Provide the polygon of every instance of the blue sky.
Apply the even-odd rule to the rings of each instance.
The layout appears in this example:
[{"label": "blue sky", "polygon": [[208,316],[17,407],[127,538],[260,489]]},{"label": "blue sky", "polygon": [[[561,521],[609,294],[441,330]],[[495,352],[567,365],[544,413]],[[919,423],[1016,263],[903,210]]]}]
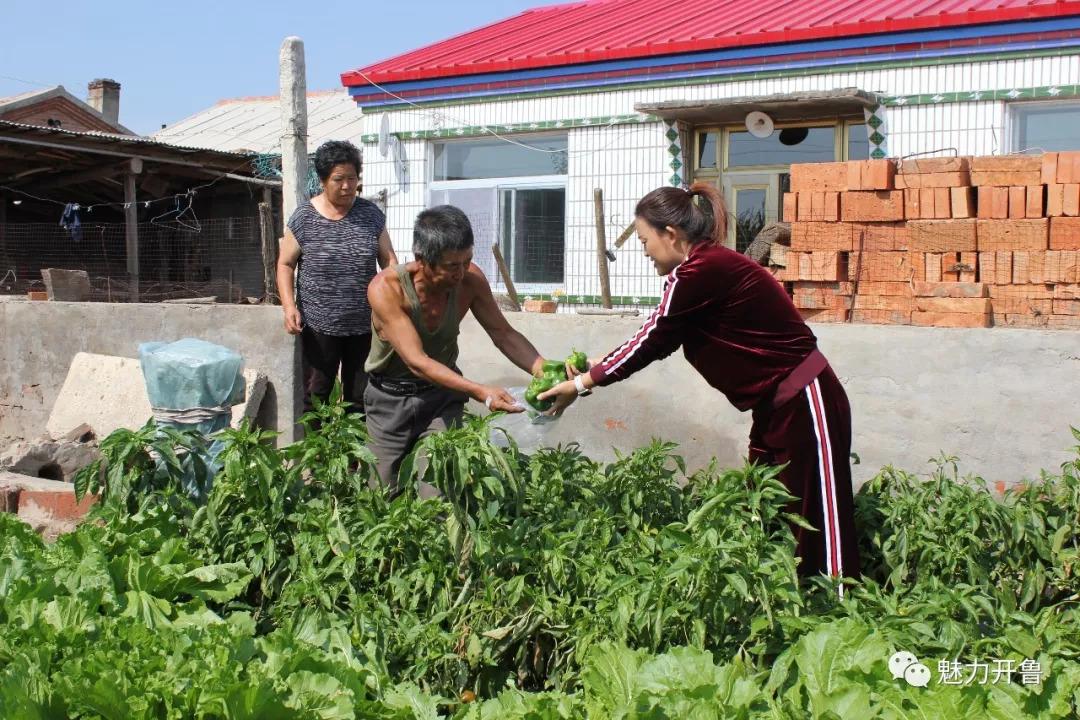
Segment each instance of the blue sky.
[{"label": "blue sky", "polygon": [[386,2],[286,2],[282,0],[183,0],[173,3],[144,0],[53,0],[4,0],[0,49],[0,98],[59,83],[77,97],[85,99],[87,82],[97,77],[110,77],[121,83],[120,123],[145,135],[211,105],[221,98],[277,94],[279,47],[285,36],[298,35],[305,41],[308,89],[340,88],[339,73],[490,23],[537,5],[556,4],[548,0],[402,0]]}]

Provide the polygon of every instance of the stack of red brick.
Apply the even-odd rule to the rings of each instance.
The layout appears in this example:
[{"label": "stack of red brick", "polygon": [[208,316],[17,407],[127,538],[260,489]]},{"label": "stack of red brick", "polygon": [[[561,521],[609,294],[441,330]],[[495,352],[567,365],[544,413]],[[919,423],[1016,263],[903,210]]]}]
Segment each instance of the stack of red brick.
[{"label": "stack of red brick", "polygon": [[784,197],[784,219],[792,224],[791,247],[780,279],[789,284],[796,305],[808,320],[956,327],[987,327],[994,325],[1080,329],[1080,152],[1024,156],[879,160],[792,165],[791,192]]}]

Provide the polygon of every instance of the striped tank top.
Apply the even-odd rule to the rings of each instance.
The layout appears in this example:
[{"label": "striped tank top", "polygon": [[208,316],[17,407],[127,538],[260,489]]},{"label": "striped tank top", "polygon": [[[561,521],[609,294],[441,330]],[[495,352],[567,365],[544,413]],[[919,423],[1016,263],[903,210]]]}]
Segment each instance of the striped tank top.
[{"label": "striped tank top", "polygon": [[301,248],[297,275],[296,302],[304,324],[321,333],[333,336],[353,336],[371,333],[371,312],[367,297],[368,285],[377,272],[379,240],[385,226],[385,216],[371,201],[357,198],[347,215],[339,220],[331,220],[321,215],[310,202],[299,205],[287,224]]}]

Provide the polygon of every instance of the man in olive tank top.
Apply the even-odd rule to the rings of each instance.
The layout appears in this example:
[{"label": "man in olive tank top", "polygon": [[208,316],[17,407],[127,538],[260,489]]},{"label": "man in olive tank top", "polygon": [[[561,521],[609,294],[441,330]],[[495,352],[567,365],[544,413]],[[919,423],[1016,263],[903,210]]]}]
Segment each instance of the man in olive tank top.
[{"label": "man in olive tank top", "polygon": [[414,225],[413,248],[417,260],[382,271],[369,285],[368,296],[372,314],[372,345],[365,367],[370,379],[364,395],[367,424],[382,480],[394,494],[400,492],[397,475],[401,462],[419,439],[457,423],[469,398],[485,404],[491,411],[522,412],[505,388],[481,384],[463,376],[457,368],[459,323],[470,310],[501,353],[522,370],[539,376],[544,360],[531,343],[510,325],[496,304],[486,277],[472,261],[474,239],[470,221],[460,209],[446,205],[420,212]]}]

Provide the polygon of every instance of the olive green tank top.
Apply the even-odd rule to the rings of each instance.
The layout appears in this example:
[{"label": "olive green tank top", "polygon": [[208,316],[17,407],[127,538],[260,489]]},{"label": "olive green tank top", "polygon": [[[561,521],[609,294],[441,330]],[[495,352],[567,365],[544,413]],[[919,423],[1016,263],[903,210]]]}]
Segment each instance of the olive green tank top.
[{"label": "olive green tank top", "polygon": [[[428,356],[450,368],[455,368],[459,351],[457,342],[460,322],[457,299],[458,286],[451,290],[444,317],[440,325],[433,332],[428,330],[423,320],[418,296],[410,273],[404,263],[396,267],[400,283],[410,304],[412,321],[422,342],[423,349]],[[370,352],[364,366],[366,372],[397,379],[414,379],[415,377],[398,355],[391,344],[381,338],[373,328]]]}]

